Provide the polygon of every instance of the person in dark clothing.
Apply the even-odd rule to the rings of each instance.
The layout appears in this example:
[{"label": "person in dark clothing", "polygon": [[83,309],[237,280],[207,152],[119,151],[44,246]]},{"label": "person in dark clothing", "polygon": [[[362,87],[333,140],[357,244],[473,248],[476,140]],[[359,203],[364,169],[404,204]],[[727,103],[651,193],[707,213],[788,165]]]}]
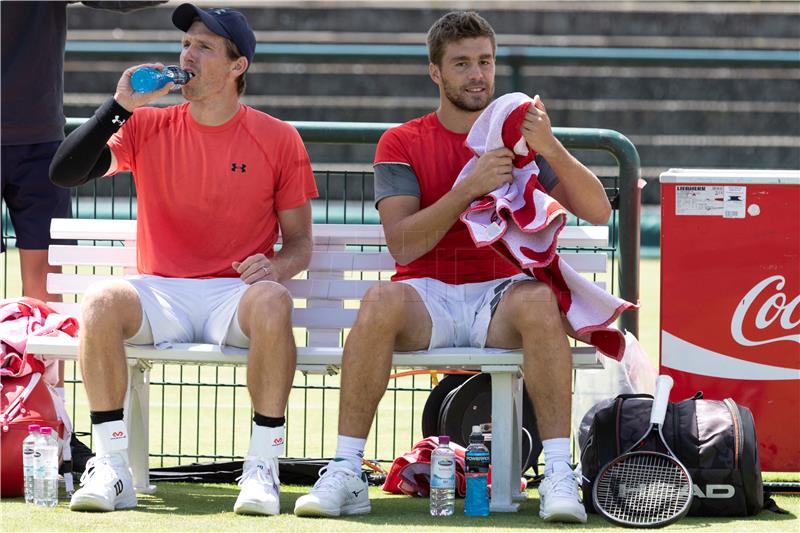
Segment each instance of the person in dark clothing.
[{"label": "person in dark clothing", "polygon": [[[49,235],[51,218],[71,218],[70,192],[51,184],[48,171],[52,158],[64,137],[65,118],[63,111],[63,72],[67,22],[67,5],[74,2],[58,1],[36,2],[1,2],[0,9],[2,48],[2,102],[0,111],[2,154],[2,199],[7,205],[16,236],[16,246],[19,250],[23,295],[45,301],[54,301],[60,297],[47,293],[46,282],[48,272],[60,272],[60,268],[48,265],[47,249],[50,244],[69,241],[52,241]],[[81,2],[88,7],[125,12],[165,3],[161,0],[140,2],[128,1],[109,1]],[[73,468],[80,472],[91,455],[91,451],[73,436]],[[63,364],[59,364],[58,390],[63,399]]]}]

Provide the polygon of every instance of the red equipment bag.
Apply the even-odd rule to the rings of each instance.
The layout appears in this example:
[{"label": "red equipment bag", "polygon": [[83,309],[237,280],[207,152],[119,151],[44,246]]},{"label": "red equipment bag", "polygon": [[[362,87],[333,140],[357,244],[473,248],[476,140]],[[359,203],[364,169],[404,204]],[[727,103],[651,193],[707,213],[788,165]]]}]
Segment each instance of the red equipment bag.
[{"label": "red equipment bag", "polygon": [[[405,494],[415,496],[428,497],[430,490],[430,470],[431,454],[438,445],[438,437],[428,437],[417,442],[410,451],[395,459],[382,487],[384,491],[395,494]],[[451,441],[450,446],[455,451],[456,467],[456,495],[463,498],[466,493],[466,484],[464,460],[465,448]]]},{"label": "red equipment bag", "polygon": [[44,303],[36,299],[24,298],[0,300],[0,497],[13,497],[24,495],[24,485],[22,459],[22,442],[27,437],[29,424],[52,427],[59,437],[59,456],[65,463],[64,477],[68,492],[72,490],[71,457],[70,442],[72,426],[61,397],[46,381],[45,376],[55,380],[53,364],[49,370],[42,357],[27,353],[27,341],[30,336],[77,336],[78,324],[74,318],[56,313]]},{"label": "red equipment bag", "polygon": [[[28,434],[28,425],[33,424],[51,427],[58,432],[59,438],[63,443],[66,427],[59,415],[57,406],[62,405],[59,395],[42,379],[42,374],[37,372],[18,377],[3,377],[0,384],[0,497],[15,497],[24,495],[24,487],[22,457],[22,443]],[[70,449],[68,445],[62,448]]]}]

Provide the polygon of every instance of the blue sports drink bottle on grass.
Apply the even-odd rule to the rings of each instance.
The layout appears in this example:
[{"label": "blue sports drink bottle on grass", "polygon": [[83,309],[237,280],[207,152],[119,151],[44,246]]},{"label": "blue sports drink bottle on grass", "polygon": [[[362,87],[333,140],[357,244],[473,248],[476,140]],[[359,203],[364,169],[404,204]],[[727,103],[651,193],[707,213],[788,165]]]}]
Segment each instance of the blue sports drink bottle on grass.
[{"label": "blue sports drink bottle on grass", "polygon": [[469,445],[466,451],[465,458],[466,480],[466,492],[464,512],[466,516],[488,516],[490,510],[488,492],[488,474],[490,462],[490,453],[484,442],[484,438],[479,425],[474,425],[469,440]]}]

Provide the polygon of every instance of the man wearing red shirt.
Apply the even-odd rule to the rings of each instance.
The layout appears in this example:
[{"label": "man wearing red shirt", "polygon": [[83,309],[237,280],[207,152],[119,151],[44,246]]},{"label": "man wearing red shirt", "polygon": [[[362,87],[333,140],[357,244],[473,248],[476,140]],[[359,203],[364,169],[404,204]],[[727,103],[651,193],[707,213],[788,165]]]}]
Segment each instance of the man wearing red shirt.
[{"label": "man wearing red shirt", "polygon": [[[51,168],[51,179],[60,186],[75,186],[94,178],[131,169],[137,188],[137,264],[140,275],[97,285],[89,290],[83,299],[80,338],[81,370],[89,401],[97,454],[69,505],[72,510],[110,511],[137,505],[127,461],[127,435],[122,413],[128,372],[122,342],[168,348],[170,343],[203,342],[249,348],[247,382],[255,414],[235,513],[273,515],[279,512],[278,456],[283,453],[285,438],[285,408],[295,371],[296,351],[291,325],[292,299],[283,283],[307,267],[311,253],[311,199],[317,195],[312,169],[302,141],[292,126],[240,103],[245,74],[254,57],[256,38],[243,14],[233,9],[202,9],[183,3],[172,14],[173,25],[184,32],[179,66],[195,75],[181,90],[188,103],[165,108],[142,107],[169,92],[173,84],[151,93],[135,93],[131,86],[131,75],[139,66],[125,70],[114,95],[61,145]],[[272,251],[280,230],[283,241],[279,252]]]},{"label": "man wearing red shirt", "polygon": [[[585,522],[586,514],[578,496],[578,475],[570,466],[571,353],[559,309],[549,287],[524,275],[489,248],[476,248],[459,216],[472,201],[512,180],[512,152],[505,148],[482,155],[472,172],[455,187],[454,183],[462,168],[474,156],[464,143],[471,126],[493,98],[495,70],[495,38],[491,26],[475,12],[452,12],[439,19],[428,32],[429,74],[439,88],[440,106],[436,111],[385,132],[378,145],[375,160],[375,197],[389,248],[398,265],[392,282],[376,284],[365,295],[355,324],[344,347],[337,452],[310,493],[296,500],[295,514],[306,516],[335,516],[370,512],[365,479],[358,475],[366,439],[379,402],[388,382],[393,352],[457,346],[524,349],[523,373],[536,410],[545,456],[545,478],[540,487],[540,516],[547,521]],[[568,152],[552,134],[549,118],[538,96],[526,115],[521,134],[538,154],[539,180],[554,198],[580,218],[596,224],[606,223],[611,209],[600,180]]]}]

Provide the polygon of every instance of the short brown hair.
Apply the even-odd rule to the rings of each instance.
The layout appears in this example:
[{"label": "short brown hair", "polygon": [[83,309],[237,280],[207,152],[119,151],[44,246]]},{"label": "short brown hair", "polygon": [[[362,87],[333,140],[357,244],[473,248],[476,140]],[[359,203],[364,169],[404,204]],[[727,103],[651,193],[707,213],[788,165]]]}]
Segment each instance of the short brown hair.
[{"label": "short brown hair", "polygon": [[[243,56],[234,42],[229,39],[225,39],[225,49],[227,57],[231,60],[235,60]],[[236,79],[238,96],[242,96],[244,94],[246,87],[246,70]],[[249,63],[248,68],[249,70]]]},{"label": "short brown hair", "polygon": [[495,32],[489,23],[475,11],[454,11],[446,14],[436,21],[431,27],[427,35],[427,43],[430,62],[440,66],[446,45],[466,38],[489,37],[494,52],[496,49]]}]

